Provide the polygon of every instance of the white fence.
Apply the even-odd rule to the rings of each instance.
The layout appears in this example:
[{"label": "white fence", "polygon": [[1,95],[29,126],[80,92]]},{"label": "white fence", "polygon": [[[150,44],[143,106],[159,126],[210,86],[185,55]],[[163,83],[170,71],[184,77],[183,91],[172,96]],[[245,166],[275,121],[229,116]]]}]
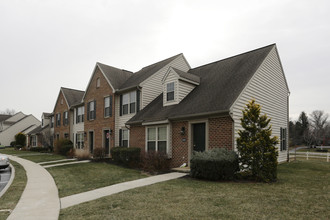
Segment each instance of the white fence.
[{"label": "white fence", "polygon": [[306,158],[306,160],[309,160],[311,158],[326,159],[327,163],[328,162],[330,161],[330,153],[328,152],[329,153],[324,153],[310,152],[306,151],[308,152],[294,152],[290,153],[290,159],[293,158],[298,158],[298,157],[302,158]]}]

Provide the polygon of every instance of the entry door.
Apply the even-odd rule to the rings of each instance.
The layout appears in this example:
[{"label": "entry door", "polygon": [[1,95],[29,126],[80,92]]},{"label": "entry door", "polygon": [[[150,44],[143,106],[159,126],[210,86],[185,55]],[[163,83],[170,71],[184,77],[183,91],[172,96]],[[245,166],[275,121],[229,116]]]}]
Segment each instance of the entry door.
[{"label": "entry door", "polygon": [[110,137],[110,131],[108,130],[104,130],[104,136],[103,134],[104,138],[104,146],[106,154],[109,154]]},{"label": "entry door", "polygon": [[197,151],[201,152],[205,151],[205,123],[199,123],[197,124],[193,124],[193,151]]},{"label": "entry door", "polygon": [[90,153],[93,153],[94,143],[94,133],[95,132],[91,131],[89,133],[89,147]]}]

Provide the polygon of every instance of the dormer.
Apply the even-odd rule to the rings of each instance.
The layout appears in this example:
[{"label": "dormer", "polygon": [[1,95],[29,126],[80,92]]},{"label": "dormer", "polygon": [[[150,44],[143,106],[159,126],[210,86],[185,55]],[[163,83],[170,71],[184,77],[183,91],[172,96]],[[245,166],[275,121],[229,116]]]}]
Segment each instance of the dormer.
[{"label": "dormer", "polygon": [[177,69],[172,67],[169,67],[168,71],[167,71],[162,80],[163,90],[163,106],[167,106],[177,104],[181,102],[194,88],[200,84],[200,78],[197,76]]}]

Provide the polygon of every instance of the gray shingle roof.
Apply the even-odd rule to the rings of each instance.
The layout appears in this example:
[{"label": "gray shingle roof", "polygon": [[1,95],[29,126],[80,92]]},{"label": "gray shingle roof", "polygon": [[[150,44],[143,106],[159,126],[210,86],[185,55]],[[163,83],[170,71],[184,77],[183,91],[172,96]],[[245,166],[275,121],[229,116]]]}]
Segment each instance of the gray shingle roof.
[{"label": "gray shingle roof", "polygon": [[4,121],[13,116],[11,115],[0,114],[0,122]]},{"label": "gray shingle roof", "polygon": [[180,77],[194,82],[199,83],[200,83],[200,77],[196,75],[182,71],[175,68],[172,68]]},{"label": "gray shingle roof", "polygon": [[196,86],[194,90],[189,93],[179,104],[170,106],[163,107],[163,94],[160,95],[153,101],[131,119],[129,120],[127,124],[141,123],[143,121],[154,121],[184,117],[190,117],[194,115],[205,114],[211,114],[217,112],[228,112],[230,108],[239,95],[271,50],[276,45],[274,44],[222,60],[208,64],[189,70],[188,72],[197,76],[200,77],[200,85]]},{"label": "gray shingle roof", "polygon": [[84,91],[78,90],[67,88],[61,87],[61,89],[68,103],[70,109],[73,106],[78,104],[82,102],[83,94],[84,96]]},{"label": "gray shingle roof", "polygon": [[120,88],[120,87],[133,73],[129,71],[120,69],[110,66],[100,63],[95,64],[97,65],[104,74],[116,91],[117,90]]},{"label": "gray shingle roof", "polygon": [[162,68],[181,55],[183,54],[179,54],[174,56],[158,62],[151,65],[147,66],[143,68],[139,71],[134,73],[131,77],[126,80],[126,82],[121,85],[120,89],[123,90],[136,86],[139,86],[139,84],[155,73]]}]

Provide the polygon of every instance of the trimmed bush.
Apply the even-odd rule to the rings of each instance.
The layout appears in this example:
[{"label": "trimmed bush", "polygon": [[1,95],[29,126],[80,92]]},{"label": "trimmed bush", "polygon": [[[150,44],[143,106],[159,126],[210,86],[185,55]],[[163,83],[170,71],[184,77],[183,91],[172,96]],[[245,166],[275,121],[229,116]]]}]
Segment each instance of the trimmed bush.
[{"label": "trimmed bush", "polygon": [[10,146],[13,147],[17,146],[16,145],[16,141],[12,141],[11,143],[10,141]]},{"label": "trimmed bush", "polygon": [[121,164],[127,166],[134,167],[138,166],[140,159],[140,154],[141,150],[140,148],[130,147],[131,148],[123,147],[115,147],[110,150],[112,157],[115,163]]},{"label": "trimmed bush", "polygon": [[93,151],[93,158],[97,160],[101,160],[104,159],[106,154],[105,153],[105,148],[95,148]]},{"label": "trimmed bush", "polygon": [[48,148],[40,147],[32,147],[31,146],[30,151],[37,152],[48,152]]},{"label": "trimmed bush", "polygon": [[73,145],[72,141],[71,141],[67,139],[61,139],[56,142],[56,153],[57,153],[64,156],[68,156],[69,152],[72,151],[73,147]]},{"label": "trimmed bush", "polygon": [[21,133],[19,133],[15,135],[16,146],[17,145],[25,146],[26,144],[26,138],[25,134]]},{"label": "trimmed bush", "polygon": [[143,170],[152,174],[166,172],[170,170],[170,161],[167,156],[166,154],[158,152],[152,151],[150,152],[143,152],[141,155],[141,165],[140,163],[142,170]]},{"label": "trimmed bush", "polygon": [[228,180],[233,179],[236,172],[239,171],[238,155],[233,151],[229,151],[225,149],[220,148],[216,148],[209,151],[201,152],[194,152],[194,153],[190,162],[190,173],[191,177],[196,178],[212,180]]}]

